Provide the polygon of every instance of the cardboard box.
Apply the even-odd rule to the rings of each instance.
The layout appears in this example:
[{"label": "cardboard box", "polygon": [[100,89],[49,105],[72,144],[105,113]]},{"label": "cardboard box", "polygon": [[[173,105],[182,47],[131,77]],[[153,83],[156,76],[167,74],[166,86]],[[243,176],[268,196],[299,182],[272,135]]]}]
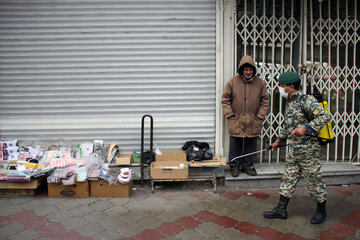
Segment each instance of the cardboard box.
[{"label": "cardboard box", "polygon": [[34,196],[38,191],[38,189],[0,189],[0,195],[13,196]]},{"label": "cardboard box", "polygon": [[133,181],[131,181],[127,184],[116,183],[110,185],[108,181],[101,179],[97,180],[99,181],[90,181],[90,196],[93,197],[113,197],[126,198],[130,197],[132,190],[133,185]]},{"label": "cardboard box", "polygon": [[132,154],[120,154],[116,157],[115,162],[115,164],[118,165],[131,165],[132,161],[133,157],[132,159]]},{"label": "cardboard box", "polygon": [[78,182],[77,181],[75,185],[64,185],[61,183],[48,183],[48,197],[59,198],[84,198],[89,197],[89,181],[84,181],[86,182]]},{"label": "cardboard box", "polygon": [[222,157],[219,155],[216,156],[212,158],[214,159],[209,160],[195,161],[193,161],[189,162],[189,167],[218,167],[225,166],[226,164],[227,158]]},{"label": "cardboard box", "polygon": [[155,162],[152,162],[150,168],[150,174],[152,179],[187,179],[189,170],[188,167],[188,162],[186,161],[159,161]]},{"label": "cardboard box", "polygon": [[186,162],[186,155],[185,151],[165,151],[160,155],[156,155],[155,161],[181,161]]},{"label": "cardboard box", "polygon": [[14,182],[0,181],[0,195],[15,196],[32,196],[36,194],[40,188],[45,182],[46,178],[42,177],[43,178],[34,179],[28,182]]}]

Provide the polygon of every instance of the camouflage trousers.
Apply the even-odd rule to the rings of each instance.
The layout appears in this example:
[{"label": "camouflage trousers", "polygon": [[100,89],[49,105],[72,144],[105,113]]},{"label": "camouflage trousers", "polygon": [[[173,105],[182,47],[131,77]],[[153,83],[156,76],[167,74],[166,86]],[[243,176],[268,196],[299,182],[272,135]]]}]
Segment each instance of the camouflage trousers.
[{"label": "camouflage trousers", "polygon": [[289,151],[287,160],[285,165],[285,169],[282,177],[280,186],[279,193],[285,197],[291,198],[294,193],[296,185],[298,182],[302,173],[305,180],[311,196],[314,200],[321,203],[326,200],[328,195],[327,193],[326,186],[321,179],[322,177],[321,167],[322,165],[320,158],[320,153],[321,149],[320,145],[316,144],[298,145],[300,144],[289,144]]}]

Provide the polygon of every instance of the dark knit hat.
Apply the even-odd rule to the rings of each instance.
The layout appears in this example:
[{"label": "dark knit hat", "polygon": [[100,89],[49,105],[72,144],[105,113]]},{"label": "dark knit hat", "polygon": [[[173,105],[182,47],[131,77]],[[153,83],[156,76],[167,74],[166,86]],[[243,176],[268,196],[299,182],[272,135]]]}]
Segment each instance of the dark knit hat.
[{"label": "dark knit hat", "polygon": [[284,72],[286,73],[282,73],[279,77],[279,83],[282,84],[288,85],[296,82],[300,80],[300,79],[299,75],[295,72]]}]

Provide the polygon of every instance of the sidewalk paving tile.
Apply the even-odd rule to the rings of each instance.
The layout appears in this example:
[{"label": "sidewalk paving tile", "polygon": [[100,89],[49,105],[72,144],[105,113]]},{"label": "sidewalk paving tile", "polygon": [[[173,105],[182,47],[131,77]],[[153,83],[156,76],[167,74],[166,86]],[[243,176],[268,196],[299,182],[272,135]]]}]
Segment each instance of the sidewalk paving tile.
[{"label": "sidewalk paving tile", "polygon": [[284,220],[263,218],[263,211],[270,210],[277,205],[279,198],[277,189],[239,189],[226,186],[218,186],[218,194],[206,190],[209,186],[185,187],[170,190],[165,187],[157,189],[156,193],[152,194],[148,186],[140,187],[136,186],[136,193],[129,198],[102,198],[90,197],[86,199],[65,199],[47,198],[46,194],[30,197],[0,197],[0,239],[8,240],[15,239],[38,239],[105,240],[129,239],[133,240],[160,239],[166,240],[175,239],[183,240],[190,239],[244,239],[249,240],[274,239],[278,240],[333,239],[360,239],[360,184],[347,186],[328,186],[329,196],[327,207],[328,217],[324,223],[317,225],[311,225],[310,220],[316,210],[316,204],[310,197],[306,187],[300,187],[296,189],[294,198],[289,202],[288,211],[288,219]]}]

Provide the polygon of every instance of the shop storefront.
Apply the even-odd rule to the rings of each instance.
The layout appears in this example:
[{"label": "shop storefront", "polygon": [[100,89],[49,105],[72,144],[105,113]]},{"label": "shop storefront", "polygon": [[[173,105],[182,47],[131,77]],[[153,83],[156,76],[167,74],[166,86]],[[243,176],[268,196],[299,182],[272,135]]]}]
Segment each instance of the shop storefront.
[{"label": "shop storefront", "polygon": [[126,1],[122,0],[106,1],[60,1],[1,1],[0,52],[0,120],[2,140],[17,140],[22,143],[34,145],[43,144],[58,144],[62,145],[77,144],[98,139],[102,140],[109,144],[118,143],[124,152],[130,152],[140,148],[141,117],[148,113],[154,117],[154,141],[163,150],[177,150],[188,140],[207,141],[215,150],[216,74],[216,0],[178,1]]},{"label": "shop storefront", "polygon": [[[242,56],[246,54],[253,56],[257,65],[258,73],[266,82],[271,100],[271,106],[259,140],[259,149],[265,149],[277,135],[283,119],[284,102],[278,92],[277,78],[283,71],[295,71],[301,74],[303,82],[303,90],[309,93],[316,89],[321,92],[328,103],[331,113],[333,130],[336,136],[335,142],[323,148],[324,160],[328,162],[343,162],[359,164],[360,139],[359,120],[360,84],[359,5],[357,1],[347,0],[344,6],[333,0],[281,1],[254,0],[136,1],[115,0],[109,1],[70,1],[66,0],[29,2],[27,1],[0,1],[0,141],[17,141],[19,148],[15,152],[20,154],[21,147],[32,147],[41,150],[53,147],[69,148],[71,159],[78,145],[102,141],[105,145],[118,144],[121,154],[138,153],[141,149],[141,133],[142,117],[150,114],[153,118],[153,134],[154,146],[161,151],[180,151],[186,141],[198,141],[208,143],[214,156],[227,157],[229,137],[220,102],[220,98],[225,84],[236,72],[236,68]],[[286,151],[282,150],[272,153],[268,151],[257,155],[257,163],[280,163],[286,156]],[[149,147],[150,121],[145,119],[145,147]]]}]

